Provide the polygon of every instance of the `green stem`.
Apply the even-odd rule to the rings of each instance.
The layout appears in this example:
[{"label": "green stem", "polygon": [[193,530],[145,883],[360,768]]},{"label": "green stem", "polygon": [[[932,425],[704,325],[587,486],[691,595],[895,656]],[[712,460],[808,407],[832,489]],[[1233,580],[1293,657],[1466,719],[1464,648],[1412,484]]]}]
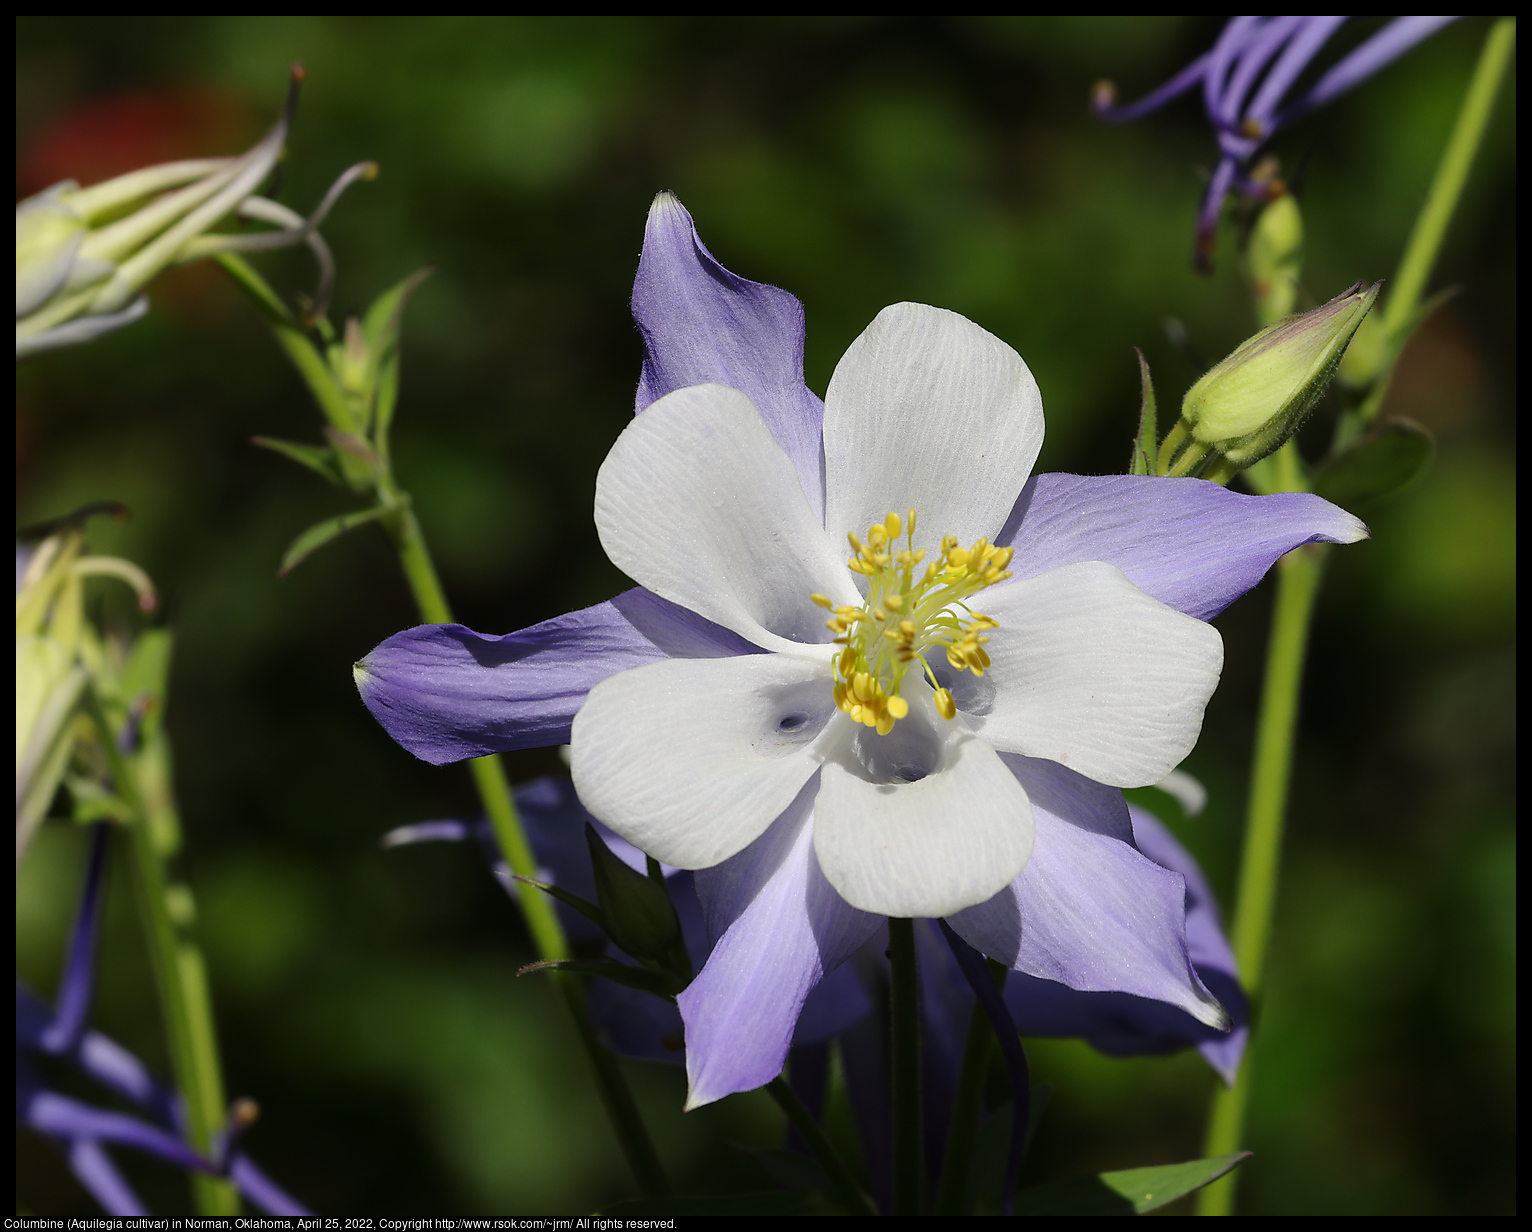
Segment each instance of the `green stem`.
[{"label": "green stem", "polygon": [[[117,748],[117,735],[93,691],[87,691],[87,707],[100,736],[117,792],[130,808],[131,874],[143,924],[163,1020],[174,1081],[183,1101],[188,1141],[202,1155],[211,1157],[215,1135],[225,1126],[226,1105],[205,964],[191,931],[190,891],[183,885],[171,885],[165,854],[155,843],[155,826],[131,763]],[[195,1207],[201,1215],[238,1215],[240,1208],[238,1192],[227,1179],[192,1172],[191,1183]]]},{"label": "green stem", "polygon": [[787,1081],[779,1075],[768,1084],[768,1091],[796,1129],[835,1187],[842,1202],[852,1214],[877,1215],[876,1209],[817,1122]]},{"label": "green stem", "polygon": [[[573,1017],[595,1073],[598,1088],[632,1171],[646,1195],[663,1195],[671,1192],[664,1171],[616,1058],[598,1040],[587,1025],[585,989],[576,976],[555,972],[552,976]],[[520,824],[510,784],[498,755],[491,754],[468,762],[484,810],[512,872],[535,879],[538,865]],[[385,523],[395,544],[402,569],[423,619],[429,623],[452,623],[453,615],[413,509],[407,502],[400,502],[398,513]],[[550,962],[569,957],[568,944],[550,898],[532,886],[517,882],[519,901],[539,958]],[[399,499],[390,482],[380,483],[380,497]]]},{"label": "green stem", "polygon": [[[1239,876],[1231,941],[1243,985],[1253,1003],[1259,998],[1278,878],[1280,851],[1298,715],[1300,687],[1312,616],[1328,548],[1317,543],[1296,549],[1278,561],[1277,587],[1257,731],[1243,853]],[[1233,1087],[1215,1089],[1204,1155],[1209,1157],[1239,1150],[1251,1074],[1251,1057],[1248,1049]],[[1236,1175],[1232,1173],[1199,1192],[1198,1214],[1219,1215],[1232,1213]]]},{"label": "green stem", "polygon": [[1382,314],[1388,350],[1388,369],[1376,383],[1359,412],[1364,423],[1375,418],[1386,392],[1395,359],[1417,321],[1416,312],[1494,108],[1493,104],[1510,63],[1515,37],[1515,19],[1505,16],[1491,27],[1450,137],[1444,149],[1424,203],[1407,242]]},{"label": "green stem", "polygon": [[937,1215],[965,1215],[974,1144],[976,1140],[994,1031],[981,1005],[976,1002],[972,1011],[951,1116],[935,1209]]},{"label": "green stem", "polygon": [[918,980],[912,919],[890,918],[888,922],[890,945],[890,1044],[893,1157],[893,1215],[914,1215],[920,1212],[922,1162],[921,1155],[921,1108]]}]

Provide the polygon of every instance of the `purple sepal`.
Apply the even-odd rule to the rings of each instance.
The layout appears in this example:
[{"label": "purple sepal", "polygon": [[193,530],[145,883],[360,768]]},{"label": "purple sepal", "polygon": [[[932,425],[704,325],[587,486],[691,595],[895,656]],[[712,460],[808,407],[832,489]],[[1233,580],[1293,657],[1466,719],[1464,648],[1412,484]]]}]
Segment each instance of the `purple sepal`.
[{"label": "purple sepal", "polygon": [[67,1154],[71,1171],[107,1214],[117,1216],[144,1216],[150,1213],[120,1172],[105,1149],[94,1139],[79,1138],[70,1142]]},{"label": "purple sepal", "polygon": [[714,382],[743,392],[756,407],[774,439],[791,460],[817,519],[824,520],[821,434],[824,403],[803,384],[804,311],[800,302],[785,290],[737,277],[716,261],[697,235],[691,216],[671,193],[660,193],[651,208],[632,298],[632,313],[644,341],[645,355],[635,403],[636,413],[677,389]]},{"label": "purple sepal", "polygon": [[501,637],[483,635],[456,624],[417,626],[386,639],[357,665],[358,689],[370,712],[397,742],[422,760],[440,765],[497,752],[568,743],[573,719],[591,688],[612,674],[669,657],[721,657],[756,652],[756,648],[733,633],[637,587],[609,601]]},{"label": "purple sepal", "polygon": [[1353,542],[1366,534],[1365,526],[1347,512],[1312,494],[1245,495],[1199,479],[1168,479],[1149,476],[1085,476],[1046,474],[1029,479],[995,543],[1016,548],[1010,570],[1018,580],[1082,560],[1101,560],[1120,568],[1130,581],[1158,600],[1198,619],[1209,620],[1258,583],[1277,558],[1306,542]]}]

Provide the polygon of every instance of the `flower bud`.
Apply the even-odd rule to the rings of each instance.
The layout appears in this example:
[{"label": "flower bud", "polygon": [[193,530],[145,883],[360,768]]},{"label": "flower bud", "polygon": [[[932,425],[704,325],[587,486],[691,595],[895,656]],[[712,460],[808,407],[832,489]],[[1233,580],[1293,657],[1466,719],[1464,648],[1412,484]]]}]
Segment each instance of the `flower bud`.
[{"label": "flower bud", "polygon": [[1179,435],[1190,434],[1194,441],[1223,455],[1234,467],[1245,468],[1277,449],[1296,432],[1324,394],[1351,339],[1378,296],[1381,283],[1363,290],[1360,283],[1317,309],[1280,320],[1245,342],[1195,383],[1184,398]]},{"label": "flower bud", "polygon": [[1290,313],[1296,300],[1298,281],[1303,261],[1304,235],[1302,217],[1296,200],[1290,192],[1283,192],[1262,209],[1251,232],[1246,257],[1260,321],[1274,322]]},{"label": "flower bud", "polygon": [[641,960],[660,961],[666,958],[681,939],[679,919],[666,889],[627,864],[611,851],[592,827],[587,824],[586,834],[600,906],[609,928],[612,940],[627,953]]}]

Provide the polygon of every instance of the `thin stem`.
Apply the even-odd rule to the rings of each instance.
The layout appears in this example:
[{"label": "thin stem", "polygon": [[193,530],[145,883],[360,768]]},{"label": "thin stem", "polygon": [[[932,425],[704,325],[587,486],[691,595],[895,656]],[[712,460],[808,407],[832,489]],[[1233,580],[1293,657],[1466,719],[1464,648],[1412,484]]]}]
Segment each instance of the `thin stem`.
[{"label": "thin stem", "polygon": [[[187,1140],[198,1152],[211,1159],[215,1136],[225,1123],[226,1105],[210,997],[202,955],[190,931],[188,913],[172,911],[171,895],[188,902],[190,892],[184,885],[171,886],[164,856],[155,843],[155,827],[132,766],[117,748],[117,736],[93,691],[87,691],[87,706],[105,749],[114,786],[131,811],[131,874],[140,911],[166,1031],[168,1050],[176,1088],[181,1093]],[[228,1180],[194,1172],[190,1177],[195,1206],[202,1215],[238,1215],[239,1194]]]},{"label": "thin stem", "polygon": [[977,1134],[994,1030],[981,1004],[976,1001],[972,1011],[953,1104],[935,1209],[937,1215],[959,1215],[967,1213],[966,1202],[972,1165],[972,1154]]},{"label": "thin stem", "polygon": [[1444,149],[1424,203],[1407,242],[1382,314],[1390,357],[1389,370],[1378,380],[1359,412],[1363,421],[1370,422],[1380,409],[1392,372],[1392,363],[1415,324],[1418,307],[1492,113],[1494,103],[1512,56],[1515,37],[1515,19],[1505,16],[1491,27],[1450,137]]},{"label": "thin stem", "polygon": [[890,918],[888,924],[890,947],[890,1021],[891,1097],[893,1125],[893,1215],[914,1215],[920,1212],[922,1160],[918,977],[912,919]]},{"label": "thin stem", "polygon": [[[644,1193],[661,1196],[670,1192],[668,1181],[616,1058],[597,1039],[587,1024],[585,991],[577,976],[556,971],[552,976],[575,1021],[595,1073],[601,1096],[627,1159]],[[538,865],[519,821],[510,784],[498,754],[472,759],[468,764],[486,814],[509,866],[520,877],[535,878]],[[397,514],[385,523],[395,544],[401,566],[423,619],[430,623],[452,623],[452,612],[413,509],[401,500]],[[516,882],[520,905],[539,957],[547,962],[568,958],[568,944],[550,899],[530,884]],[[400,497],[388,481],[380,484],[380,495]]]},{"label": "thin stem", "polygon": [[[1242,982],[1253,1001],[1259,996],[1277,886],[1281,843],[1299,707],[1299,695],[1312,615],[1327,554],[1326,544],[1299,547],[1279,560],[1276,596],[1257,731],[1243,852],[1231,939]],[[1214,1090],[1205,1154],[1210,1157],[1239,1150],[1251,1072],[1251,1058],[1248,1051],[1233,1087]],[[1235,1190],[1234,1173],[1199,1192],[1199,1215],[1231,1214]]]},{"label": "thin stem", "polygon": [[860,1215],[876,1215],[877,1211],[819,1125],[792,1087],[779,1075],[769,1083],[767,1089],[827,1174],[842,1201],[852,1213]]}]

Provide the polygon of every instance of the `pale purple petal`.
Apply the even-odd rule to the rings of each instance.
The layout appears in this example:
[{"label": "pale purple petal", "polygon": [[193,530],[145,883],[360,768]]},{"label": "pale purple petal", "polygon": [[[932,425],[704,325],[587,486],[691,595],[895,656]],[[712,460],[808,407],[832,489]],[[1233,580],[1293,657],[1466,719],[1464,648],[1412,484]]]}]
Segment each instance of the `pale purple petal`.
[{"label": "pale purple petal", "polygon": [[1006,889],[987,902],[948,918],[953,928],[975,948],[1021,972],[1085,991],[1119,991],[1172,1004],[1210,1025],[1225,1025],[1228,1016],[1192,969],[1185,929],[1185,879],[1164,869],[1127,844],[1068,822],[1034,800],[1036,842],[1030,863]]},{"label": "pale purple petal", "polygon": [[99,1142],[89,1139],[75,1139],[69,1143],[68,1155],[71,1171],[107,1214],[115,1216],[145,1216],[149,1214],[148,1209],[138,1197]]},{"label": "pale purple petal", "polygon": [[634,410],[640,412],[659,398],[686,386],[717,382],[746,394],[758,409],[774,440],[790,459],[816,518],[822,523],[824,506],[820,453],[821,401],[803,383],[804,311],[798,300],[784,290],[736,277],[716,261],[698,237],[690,215],[671,193],[660,193],[651,207],[632,302],[633,315],[644,341],[645,357]]},{"label": "pale purple petal", "polygon": [[1273,113],[1293,83],[1347,18],[1343,16],[1313,16],[1299,19],[1302,25],[1264,80],[1247,110],[1247,114],[1259,121],[1263,129],[1270,131]]},{"label": "pale purple petal", "polygon": [[1215,1032],[1185,1016],[1179,1033],[1193,1041],[1209,1064],[1231,1085],[1235,1077],[1249,1034],[1249,1002],[1240,984],[1236,959],[1223,931],[1218,906],[1207,880],[1193,856],[1152,813],[1136,806],[1130,806],[1134,835],[1141,852],[1162,866],[1186,877],[1187,940],[1192,963],[1204,983],[1229,1012],[1233,1025],[1229,1033]]},{"label": "pale purple petal", "polygon": [[358,690],[371,713],[402,746],[421,759],[437,765],[497,752],[568,743],[573,719],[591,688],[615,673],[668,658],[722,657],[753,653],[757,649],[723,628],[637,587],[609,601],[500,637],[479,634],[460,625],[421,625],[394,635],[370,652],[355,668]]},{"label": "pale purple petal", "polygon": [[1458,16],[1400,16],[1366,41],[1326,72],[1312,88],[1277,117],[1276,125],[1285,124],[1304,112],[1324,104],[1364,80],[1412,47],[1458,19]]},{"label": "pale purple petal", "polygon": [[1366,526],[1350,514],[1312,494],[1245,495],[1202,480],[1130,476],[1081,476],[1046,473],[1027,483],[997,543],[1016,547],[1010,569],[1016,578],[1030,577],[1079,560],[1103,560],[1121,569],[1131,582],[1160,601],[1198,619],[1209,620],[1258,583],[1274,562],[1289,550],[1309,542],[1352,543],[1367,536]]},{"label": "pale purple petal", "polygon": [[1207,115],[1217,124],[1224,127],[1232,126],[1236,118],[1228,106],[1226,83],[1231,68],[1248,45],[1259,37],[1268,24],[1267,19],[1254,15],[1241,15],[1230,19],[1209,54],[1207,71],[1204,80],[1204,105]]},{"label": "pale purple petal", "polygon": [[812,782],[760,838],[734,858],[696,875],[696,884],[712,934],[719,938],[704,969],[677,999],[686,1025],[689,1109],[769,1082],[783,1067],[800,1011],[811,989],[876,931],[883,919],[850,908],[824,879],[813,853],[813,806],[815,786]]},{"label": "pale purple petal", "polygon": [[230,1162],[229,1178],[243,1195],[262,1211],[272,1215],[303,1217],[314,1213],[299,1203],[278,1186],[244,1154],[236,1154]]},{"label": "pale purple petal", "polygon": [[[1239,131],[1241,117],[1246,113],[1245,100],[1262,70],[1308,18],[1300,16],[1279,16],[1266,23],[1259,35],[1249,43],[1239,56],[1233,73],[1223,91],[1216,120],[1226,130]],[[1270,80],[1270,74],[1263,84],[1263,93]]]}]

